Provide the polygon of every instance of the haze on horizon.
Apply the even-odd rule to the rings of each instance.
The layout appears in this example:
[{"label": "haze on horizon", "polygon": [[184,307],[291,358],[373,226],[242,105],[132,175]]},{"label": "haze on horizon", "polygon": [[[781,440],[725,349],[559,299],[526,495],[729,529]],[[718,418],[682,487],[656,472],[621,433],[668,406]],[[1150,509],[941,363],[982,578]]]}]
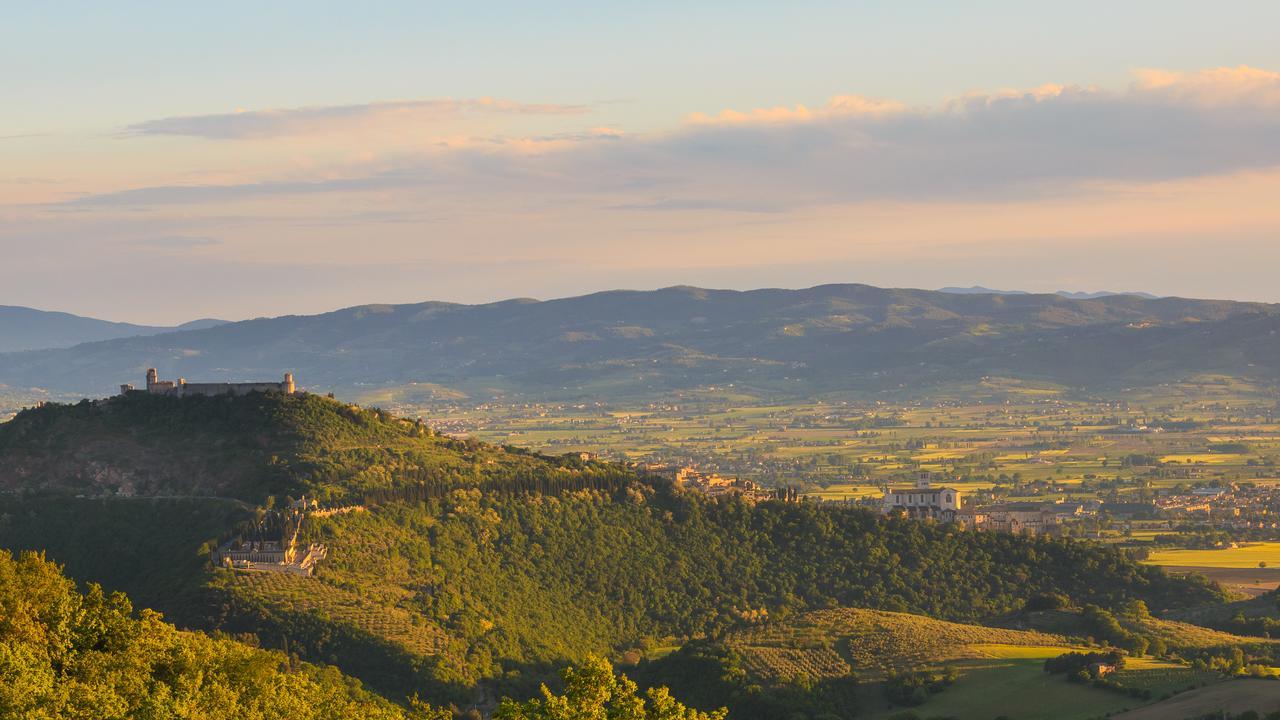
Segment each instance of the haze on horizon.
[{"label": "haze on horizon", "polygon": [[0,301],[143,324],[316,312],[362,303],[550,298],[615,288],[647,289],[682,284],[743,289],[853,282],[902,287],[983,286],[1034,291],[1137,290],[1161,294],[1280,302],[1273,275],[1280,251],[1280,5],[1263,2],[1139,2],[1044,7],[1001,1],[953,5],[921,2],[653,3],[640,6],[386,3],[373,10],[340,3],[224,3],[214,7],[43,4],[0,8],[7,39],[0,53]]}]

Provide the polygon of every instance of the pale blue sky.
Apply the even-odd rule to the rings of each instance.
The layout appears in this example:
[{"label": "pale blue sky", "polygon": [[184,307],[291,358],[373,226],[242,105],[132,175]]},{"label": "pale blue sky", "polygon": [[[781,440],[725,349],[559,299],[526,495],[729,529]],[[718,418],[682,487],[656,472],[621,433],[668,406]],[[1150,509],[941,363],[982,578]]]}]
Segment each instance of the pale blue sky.
[{"label": "pale blue sky", "polygon": [[[976,283],[1037,290],[1123,288],[1280,301],[1269,276],[1228,275],[1224,257],[1253,266],[1280,260],[1273,196],[1280,187],[1280,2],[1204,2],[575,2],[119,2],[0,3],[0,304],[25,304],[143,322],[316,311],[364,301],[475,300],[686,283],[742,287],[844,281],[921,286]],[[156,277],[206,276],[208,284],[179,281],[128,282],[140,268]]]},{"label": "pale blue sky", "polygon": [[360,103],[392,98],[493,96],[532,101],[614,104],[605,112],[620,123],[642,128],[666,124],[690,112],[793,103],[819,104],[829,96],[850,93],[926,104],[972,90],[1033,87],[1047,82],[1114,84],[1126,81],[1131,70],[1148,67],[1188,71],[1217,66],[1280,67],[1280,3],[1128,0],[1096,2],[843,2],[792,0],[785,2],[375,2],[56,2],[6,3],[0,8],[3,123],[7,134],[111,126],[163,116],[225,112],[231,109]]}]

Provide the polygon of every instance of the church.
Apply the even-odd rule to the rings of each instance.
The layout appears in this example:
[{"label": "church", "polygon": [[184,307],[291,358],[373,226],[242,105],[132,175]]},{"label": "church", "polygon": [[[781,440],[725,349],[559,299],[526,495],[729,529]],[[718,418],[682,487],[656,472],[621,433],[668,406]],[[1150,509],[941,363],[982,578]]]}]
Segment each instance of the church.
[{"label": "church", "polygon": [[921,472],[913,488],[886,488],[883,500],[882,513],[888,514],[898,511],[904,512],[907,516],[917,518],[930,518],[946,521],[954,520],[957,512],[961,507],[960,491],[952,488],[940,487],[932,487],[930,472]]}]

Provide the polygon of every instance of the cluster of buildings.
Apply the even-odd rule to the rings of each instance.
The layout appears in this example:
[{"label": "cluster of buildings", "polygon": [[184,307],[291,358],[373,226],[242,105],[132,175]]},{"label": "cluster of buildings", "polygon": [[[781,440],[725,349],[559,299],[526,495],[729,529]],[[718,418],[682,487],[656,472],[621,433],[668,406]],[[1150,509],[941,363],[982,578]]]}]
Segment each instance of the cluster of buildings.
[{"label": "cluster of buildings", "polygon": [[1163,518],[1188,522],[1207,522],[1220,526],[1228,526],[1238,529],[1280,529],[1280,489],[1270,485],[1228,485],[1222,486],[1194,488],[1184,492],[1164,492],[1154,499],[1153,504]]},{"label": "cluster of buildings", "polygon": [[918,519],[931,519],[943,522],[953,522],[970,529],[1033,535],[1059,533],[1069,521],[1096,513],[1097,509],[1086,503],[1006,503],[980,507],[964,506],[961,491],[954,488],[933,486],[930,472],[921,472],[913,487],[886,487],[881,504],[881,513],[896,514]]},{"label": "cluster of buildings", "polygon": [[1200,523],[1219,528],[1229,527],[1239,530],[1280,530],[1280,488],[1269,485],[1234,485],[1194,488],[1183,491],[1161,490],[1148,499],[1128,501],[1106,501],[1102,500],[998,503],[980,506],[965,504],[960,490],[932,485],[929,472],[922,472],[913,487],[890,487],[885,489],[880,505],[881,513],[956,523],[966,528],[1035,535],[1061,533],[1072,524],[1091,518],[1105,518],[1122,521],[1159,520],[1170,526],[1174,523]]},{"label": "cluster of buildings", "polygon": [[[208,396],[229,394],[234,395],[245,395],[255,392],[277,392],[287,394],[296,393],[296,386],[292,373],[285,373],[282,382],[218,383],[188,383],[183,377],[176,380],[161,380],[155,367],[146,371],[144,391],[149,394],[181,397],[196,395],[204,395]],[[121,384],[121,395],[140,390],[131,384]]]},{"label": "cluster of buildings", "polygon": [[753,502],[768,500],[779,500],[796,503],[800,498],[794,488],[776,489],[766,488],[751,480],[735,477],[724,476],[714,472],[705,472],[689,466],[672,466],[654,463],[631,464],[634,469],[647,474],[665,477],[678,487],[685,488],[712,497],[734,496]]},{"label": "cluster of buildings", "polygon": [[261,532],[249,539],[235,538],[221,545],[213,554],[212,559],[215,565],[241,570],[276,572],[306,576],[313,575],[316,564],[327,556],[327,546],[317,543],[302,546],[298,542],[298,535],[308,509],[315,506],[304,499],[291,507],[283,518],[283,531],[273,538],[270,532]]}]

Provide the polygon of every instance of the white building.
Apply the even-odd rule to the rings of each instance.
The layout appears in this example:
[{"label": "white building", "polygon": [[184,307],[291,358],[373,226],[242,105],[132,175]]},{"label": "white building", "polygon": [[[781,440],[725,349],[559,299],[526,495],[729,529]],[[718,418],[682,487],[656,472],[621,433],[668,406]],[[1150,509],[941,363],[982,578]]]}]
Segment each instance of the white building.
[{"label": "white building", "polygon": [[947,521],[953,520],[962,503],[959,491],[953,488],[939,487],[932,487],[929,473],[922,471],[913,488],[887,488],[883,499],[882,512],[888,514],[900,510],[910,517],[931,518]]}]

